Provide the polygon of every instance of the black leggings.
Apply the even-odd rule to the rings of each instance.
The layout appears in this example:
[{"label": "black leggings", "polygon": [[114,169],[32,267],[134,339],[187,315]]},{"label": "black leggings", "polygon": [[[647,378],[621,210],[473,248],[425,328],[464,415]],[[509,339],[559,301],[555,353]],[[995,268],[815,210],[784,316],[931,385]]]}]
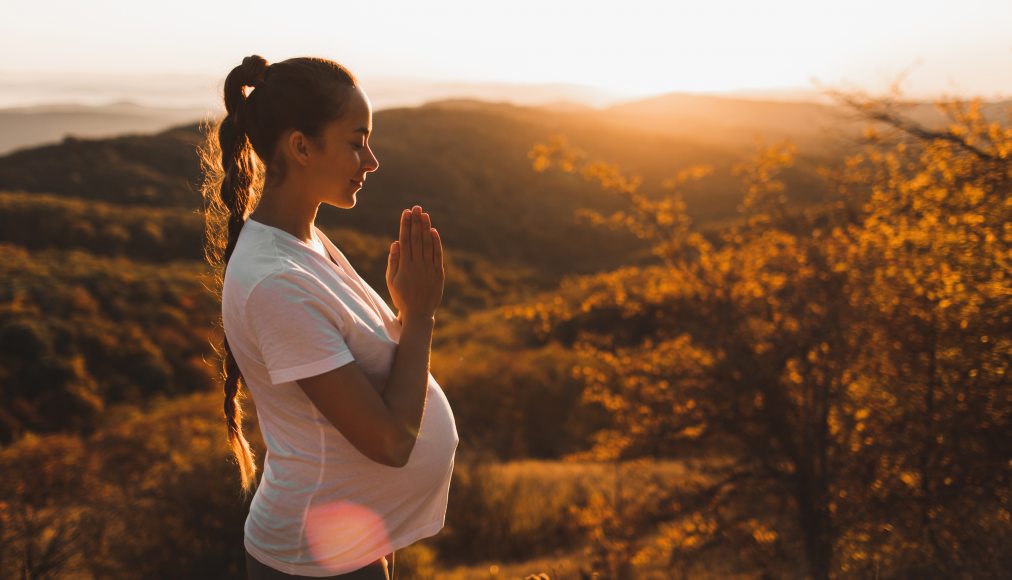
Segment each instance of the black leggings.
[{"label": "black leggings", "polygon": [[257,560],[246,551],[247,580],[276,580],[285,579],[328,580],[332,579],[351,580],[394,580],[394,552],[387,556],[356,570],[337,575],[322,577],[312,577],[286,574],[268,566]]}]

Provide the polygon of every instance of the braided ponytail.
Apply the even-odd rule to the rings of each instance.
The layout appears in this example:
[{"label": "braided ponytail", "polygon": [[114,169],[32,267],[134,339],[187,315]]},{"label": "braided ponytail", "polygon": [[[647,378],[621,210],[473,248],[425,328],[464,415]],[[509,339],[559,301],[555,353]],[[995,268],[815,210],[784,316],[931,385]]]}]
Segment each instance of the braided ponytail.
[{"label": "braided ponytail", "polygon": [[[227,113],[215,132],[211,132],[200,155],[206,176],[202,191],[204,202],[206,236],[204,245],[205,257],[215,267],[219,295],[228,261],[231,256],[251,206],[258,177],[261,172],[246,129],[247,99],[244,88],[248,86],[256,87],[263,79],[268,64],[261,56],[248,56],[228,74],[224,86],[224,100]],[[256,471],[254,456],[242,428],[243,414],[239,389],[242,376],[227,340],[223,332],[223,353],[224,403],[223,407],[229,445],[240,469],[242,491],[248,496],[254,487]]]},{"label": "braided ponytail", "polygon": [[[204,254],[213,269],[216,291],[220,297],[225,271],[247,216],[256,206],[268,175],[275,181],[283,179],[285,166],[274,159],[280,137],[286,130],[296,129],[310,136],[318,136],[325,125],[343,114],[348,100],[348,92],[341,89],[358,86],[358,81],[345,67],[331,60],[312,57],[293,58],[269,65],[262,56],[254,55],[245,58],[225,79],[223,94],[227,115],[216,125],[204,124],[205,140],[198,150],[204,176],[201,188],[205,226]],[[240,468],[242,491],[248,496],[255,484],[256,466],[251,448],[243,433],[240,383],[244,380],[223,331],[222,358],[224,400],[223,407],[229,445]],[[245,87],[254,87],[247,97]]]}]

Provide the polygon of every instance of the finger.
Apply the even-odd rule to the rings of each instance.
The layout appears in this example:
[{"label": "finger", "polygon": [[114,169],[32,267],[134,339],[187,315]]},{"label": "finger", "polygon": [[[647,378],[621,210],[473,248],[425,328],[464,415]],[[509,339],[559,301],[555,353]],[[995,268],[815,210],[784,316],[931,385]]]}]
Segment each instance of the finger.
[{"label": "finger", "polygon": [[437,273],[441,275],[444,270],[442,244],[438,231],[433,227],[431,231],[433,242],[433,264]]},{"label": "finger", "polygon": [[411,242],[411,258],[413,262],[422,258],[422,236],[421,207],[416,205],[413,209],[412,213],[410,238]]},{"label": "finger", "polygon": [[411,211],[406,209],[401,213],[401,219],[399,237],[399,248],[401,256],[405,259],[410,259],[410,231]]},{"label": "finger", "polygon": [[422,251],[423,259],[428,263],[433,263],[433,244],[431,230],[431,220],[429,215],[423,212],[422,217]]},{"label": "finger", "polygon": [[399,264],[399,241],[394,241],[391,245],[388,259],[387,272],[387,279],[391,281],[397,272]]}]

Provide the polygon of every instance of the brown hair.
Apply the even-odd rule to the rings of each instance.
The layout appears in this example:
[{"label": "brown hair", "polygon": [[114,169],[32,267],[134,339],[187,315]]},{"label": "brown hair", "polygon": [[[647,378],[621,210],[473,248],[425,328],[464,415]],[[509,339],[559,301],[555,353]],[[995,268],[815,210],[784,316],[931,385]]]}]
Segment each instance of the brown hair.
[{"label": "brown hair", "polygon": [[[311,138],[319,138],[324,127],[344,114],[350,92],[341,88],[359,86],[357,79],[343,66],[333,61],[314,57],[294,58],[269,65],[261,56],[251,55],[229,73],[224,82],[224,102],[227,114],[219,122],[205,126],[205,139],[199,150],[204,179],[201,188],[205,226],[204,254],[213,269],[216,291],[220,297],[225,270],[247,216],[256,206],[265,183],[283,181],[285,168],[281,160],[274,158],[281,135],[290,129],[299,130]],[[224,388],[224,411],[229,445],[240,468],[242,490],[247,496],[254,487],[256,470],[253,454],[243,432],[240,386],[241,374],[223,331],[222,365]],[[254,88],[247,96],[246,87]]]}]

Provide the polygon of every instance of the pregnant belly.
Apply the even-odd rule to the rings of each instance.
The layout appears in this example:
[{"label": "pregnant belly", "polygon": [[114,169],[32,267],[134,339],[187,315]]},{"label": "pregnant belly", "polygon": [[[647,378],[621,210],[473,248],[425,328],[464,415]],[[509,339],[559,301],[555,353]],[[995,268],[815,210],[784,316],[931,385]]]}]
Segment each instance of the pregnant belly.
[{"label": "pregnant belly", "polygon": [[426,404],[418,437],[408,462],[402,469],[413,473],[427,480],[431,478],[441,479],[451,467],[459,440],[452,411],[443,391],[430,375]]}]

